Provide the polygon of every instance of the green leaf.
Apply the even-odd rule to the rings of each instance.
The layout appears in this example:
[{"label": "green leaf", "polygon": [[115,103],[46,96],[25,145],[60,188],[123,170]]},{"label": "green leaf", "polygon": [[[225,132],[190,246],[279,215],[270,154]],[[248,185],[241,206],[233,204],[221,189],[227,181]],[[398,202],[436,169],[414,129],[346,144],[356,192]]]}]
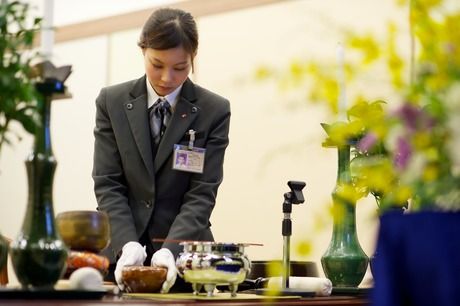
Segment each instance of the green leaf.
[{"label": "green leaf", "polygon": [[29,115],[24,112],[18,112],[16,115],[16,120],[21,123],[21,124],[26,131],[32,134],[34,133],[38,122],[33,117]]}]

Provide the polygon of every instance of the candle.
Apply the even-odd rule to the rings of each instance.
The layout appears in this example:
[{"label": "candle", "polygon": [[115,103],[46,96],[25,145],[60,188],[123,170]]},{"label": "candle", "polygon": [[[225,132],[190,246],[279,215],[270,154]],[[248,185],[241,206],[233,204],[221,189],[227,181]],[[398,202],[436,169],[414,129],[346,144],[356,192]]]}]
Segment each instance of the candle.
[{"label": "candle", "polygon": [[346,98],[345,77],[345,51],[343,45],[340,43],[338,43],[337,50],[337,55],[338,71],[337,75],[338,81],[338,110],[339,118],[344,119],[346,118],[347,104]]},{"label": "candle", "polygon": [[51,59],[54,40],[53,17],[54,4],[54,0],[44,0],[44,13],[42,22],[41,41],[41,50],[42,54],[45,59]]}]

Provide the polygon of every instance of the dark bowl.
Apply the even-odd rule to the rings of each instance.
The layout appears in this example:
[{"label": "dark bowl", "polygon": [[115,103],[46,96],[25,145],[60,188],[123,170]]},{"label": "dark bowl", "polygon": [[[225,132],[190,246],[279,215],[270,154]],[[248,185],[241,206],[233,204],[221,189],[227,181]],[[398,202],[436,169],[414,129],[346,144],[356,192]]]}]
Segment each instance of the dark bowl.
[{"label": "dark bowl", "polygon": [[74,211],[67,211],[59,213],[56,217],[56,222],[57,228],[63,241],[70,249],[78,251],[86,251],[98,253],[102,250],[107,247],[110,241],[110,228],[108,216],[105,212],[97,211],[76,210]]},{"label": "dark bowl", "polygon": [[125,286],[125,290],[130,293],[154,293],[160,291],[163,283],[166,279],[167,272],[167,268],[154,266],[125,266],[122,271],[122,282]]},{"label": "dark bowl", "polygon": [[[259,261],[251,261],[251,270],[246,279],[252,279],[254,280],[260,277],[264,278],[281,276],[281,274],[275,275],[270,274],[270,270],[269,266],[272,264],[281,267],[283,263],[280,261]],[[311,277],[319,277],[317,266],[315,262],[303,261],[290,261],[290,276]]]}]

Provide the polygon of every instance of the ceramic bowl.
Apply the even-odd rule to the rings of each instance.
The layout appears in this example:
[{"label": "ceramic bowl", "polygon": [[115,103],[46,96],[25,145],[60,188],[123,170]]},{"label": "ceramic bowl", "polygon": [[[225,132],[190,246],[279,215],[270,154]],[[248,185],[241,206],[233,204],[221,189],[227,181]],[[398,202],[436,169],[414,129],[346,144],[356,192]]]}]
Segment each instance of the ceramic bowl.
[{"label": "ceramic bowl", "polygon": [[96,254],[92,252],[84,251],[70,251],[67,260],[67,266],[63,278],[69,278],[72,273],[81,268],[88,267],[94,268],[100,272],[102,276],[106,276],[108,274],[109,262],[108,258],[99,254]]},{"label": "ceramic bowl", "polygon": [[95,211],[76,210],[74,211],[67,211],[59,213],[56,217],[56,222],[57,228],[63,241],[70,249],[78,251],[86,251],[98,253],[105,248],[106,248],[110,241],[110,228],[108,216],[105,212]]},{"label": "ceramic bowl", "polygon": [[167,268],[162,267],[150,266],[125,266],[122,271],[122,281],[125,287],[125,291],[131,293],[151,293],[160,292],[163,282],[166,280]]}]

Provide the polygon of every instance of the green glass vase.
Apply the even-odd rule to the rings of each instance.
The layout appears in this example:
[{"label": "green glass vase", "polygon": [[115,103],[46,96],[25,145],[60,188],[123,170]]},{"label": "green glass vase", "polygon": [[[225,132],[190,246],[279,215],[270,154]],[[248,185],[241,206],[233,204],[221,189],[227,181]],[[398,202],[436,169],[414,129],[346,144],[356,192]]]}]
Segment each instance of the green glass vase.
[{"label": "green glass vase", "polygon": [[8,248],[9,250],[8,242],[2,235],[0,232],[0,271],[2,271],[7,264]]},{"label": "green glass vase", "polygon": [[356,219],[355,204],[340,197],[338,191],[341,186],[351,183],[350,164],[350,145],[345,145],[338,148],[338,162],[337,183],[332,195],[334,210],[332,238],[328,248],[320,260],[326,277],[330,279],[334,287],[357,287],[362,280],[366,272],[369,260],[367,256],[362,249],[359,243],[356,230]]},{"label": "green glass vase", "polygon": [[46,288],[52,287],[64,273],[68,251],[66,246],[60,238],[56,228],[52,197],[53,179],[57,163],[52,153],[50,131],[50,116],[51,94],[44,93],[38,103],[39,113],[41,117],[41,124],[36,127],[34,149],[25,162],[28,176],[28,202],[26,212],[19,235],[11,244],[10,249],[11,261],[18,280],[23,287]]}]

